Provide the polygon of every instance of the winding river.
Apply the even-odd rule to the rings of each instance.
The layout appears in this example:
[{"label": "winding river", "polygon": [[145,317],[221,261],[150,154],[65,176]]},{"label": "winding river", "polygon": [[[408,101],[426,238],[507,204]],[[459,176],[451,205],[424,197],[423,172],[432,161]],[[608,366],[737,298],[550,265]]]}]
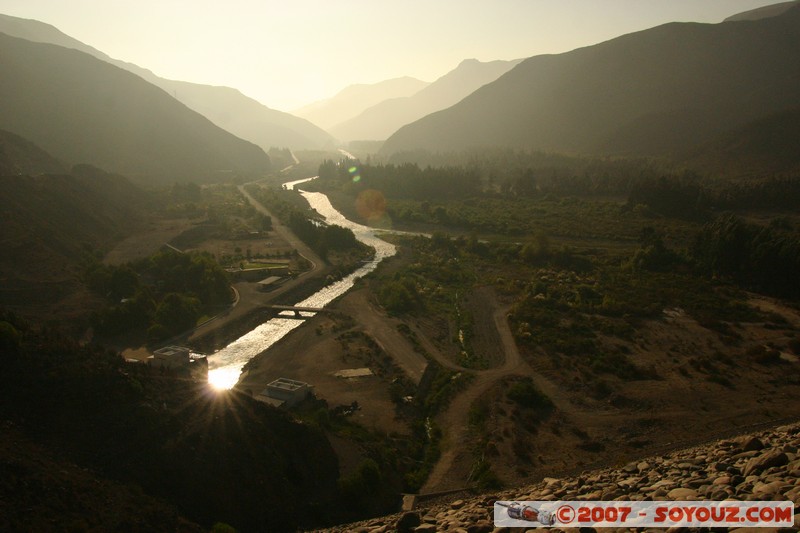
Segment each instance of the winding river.
[{"label": "winding river", "polygon": [[[230,389],[238,382],[243,367],[251,359],[266,350],[294,329],[303,324],[302,320],[278,317],[265,322],[209,357],[209,382],[217,389]],[[298,189],[300,193],[328,224],[334,224],[351,229],[359,241],[375,249],[375,258],[344,278],[323,288],[309,297],[295,304],[300,307],[323,307],[348,291],[354,284],[357,279],[373,271],[381,260],[396,254],[395,246],[377,237],[373,229],[353,222],[347,219],[332,206],[326,195],[321,193],[307,192]],[[298,185],[315,178],[309,178],[283,184],[286,189],[293,189]],[[313,312],[304,314],[313,317]]]}]

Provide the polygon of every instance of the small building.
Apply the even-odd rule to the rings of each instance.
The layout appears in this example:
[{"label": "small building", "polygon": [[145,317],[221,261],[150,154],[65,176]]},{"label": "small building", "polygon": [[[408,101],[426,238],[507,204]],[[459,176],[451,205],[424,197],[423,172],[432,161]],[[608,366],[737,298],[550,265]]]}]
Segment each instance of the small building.
[{"label": "small building", "polygon": [[275,406],[281,406],[292,407],[306,398],[312,391],[312,387],[307,383],[286,378],[280,378],[268,384],[266,389],[259,393],[256,399]]},{"label": "small building", "polygon": [[259,291],[266,292],[275,289],[283,278],[279,276],[270,276],[258,282],[258,287]]},{"label": "small building", "polygon": [[152,364],[157,367],[168,368],[180,368],[189,365],[190,361],[190,352],[189,348],[177,346],[167,346],[154,351],[154,355],[152,360]]}]

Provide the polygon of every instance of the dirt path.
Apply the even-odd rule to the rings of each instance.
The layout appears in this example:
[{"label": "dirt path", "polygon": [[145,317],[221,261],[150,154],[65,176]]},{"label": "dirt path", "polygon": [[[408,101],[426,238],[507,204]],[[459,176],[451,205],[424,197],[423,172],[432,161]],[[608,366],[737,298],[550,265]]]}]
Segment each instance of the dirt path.
[{"label": "dirt path", "polygon": [[397,364],[415,384],[419,384],[428,363],[424,356],[414,350],[409,341],[397,330],[397,326],[401,322],[387,316],[369,300],[369,292],[365,289],[353,290],[338,303],[338,309],[352,317],[363,331],[372,337],[385,353],[389,354]]},{"label": "dirt path", "polygon": [[271,213],[268,209],[245,190],[245,185],[239,185],[238,190],[259,213],[269,217],[272,221],[273,230],[293,248],[297,250],[300,255],[304,257],[312,263],[312,269],[308,272],[313,272],[325,263],[312,249],[296,236],[288,227],[283,224],[275,217]]},{"label": "dirt path", "polygon": [[[521,357],[507,320],[508,309],[499,305],[493,292],[487,291],[487,302],[493,309],[492,316],[501,342],[503,361],[499,367],[481,371],[473,371],[462,368],[441,356],[429,341],[424,345],[439,362],[448,368],[474,373],[476,377],[469,387],[455,398],[444,412],[437,417],[437,422],[444,435],[442,442],[442,455],[419,493],[428,493],[464,487],[467,483],[465,468],[471,463],[470,450],[463,445],[469,438],[469,412],[473,403],[500,380],[510,375],[526,375],[534,377],[534,381],[539,385],[532,368]],[[559,398],[553,398],[554,403],[560,407],[563,400]],[[418,333],[423,340],[425,337]]]}]

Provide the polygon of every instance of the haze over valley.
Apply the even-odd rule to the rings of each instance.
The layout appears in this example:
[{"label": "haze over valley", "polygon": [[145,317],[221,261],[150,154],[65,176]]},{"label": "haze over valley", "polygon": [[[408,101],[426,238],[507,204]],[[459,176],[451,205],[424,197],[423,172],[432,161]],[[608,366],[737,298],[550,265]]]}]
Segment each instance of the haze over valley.
[{"label": "haze over valley", "polygon": [[139,4],[0,0],[0,339],[0,531],[493,531],[492,508],[498,498],[765,500],[800,502],[796,484],[800,378],[800,2],[646,0],[438,3],[297,2],[285,5],[237,0],[224,7],[145,1]]}]

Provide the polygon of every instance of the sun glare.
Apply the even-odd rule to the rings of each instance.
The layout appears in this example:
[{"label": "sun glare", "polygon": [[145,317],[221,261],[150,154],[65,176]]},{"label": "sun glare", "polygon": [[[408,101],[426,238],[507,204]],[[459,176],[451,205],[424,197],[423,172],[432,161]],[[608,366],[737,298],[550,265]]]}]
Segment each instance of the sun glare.
[{"label": "sun glare", "polygon": [[227,367],[222,367],[208,371],[208,382],[214,389],[219,391],[232,389],[237,383],[241,373],[241,370],[237,368]]}]

